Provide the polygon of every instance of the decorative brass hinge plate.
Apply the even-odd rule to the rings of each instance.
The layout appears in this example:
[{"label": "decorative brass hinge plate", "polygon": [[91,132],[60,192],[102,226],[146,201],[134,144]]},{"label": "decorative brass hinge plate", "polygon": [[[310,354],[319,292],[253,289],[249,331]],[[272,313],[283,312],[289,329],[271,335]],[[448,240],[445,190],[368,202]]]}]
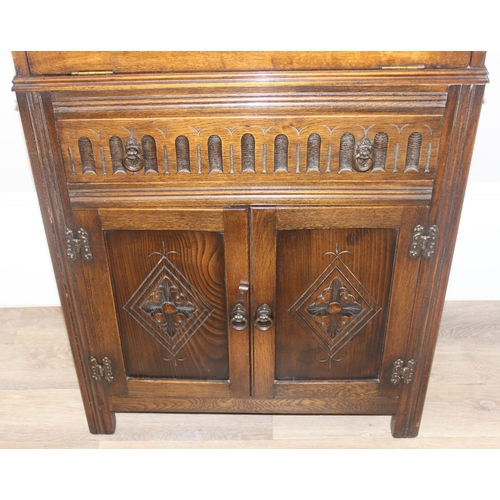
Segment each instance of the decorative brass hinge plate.
[{"label": "decorative brass hinge plate", "polygon": [[110,75],[114,73],[113,70],[96,70],[94,71],[72,71],[71,74],[73,76],[82,76],[101,75]]},{"label": "decorative brass hinge plate", "polygon": [[391,377],[391,382],[393,385],[397,385],[401,383],[408,384],[412,382],[413,375],[415,366],[415,359],[408,360],[407,366],[404,366],[404,361],[401,359],[397,359],[394,363],[392,372]]},{"label": "decorative brass hinge plate", "polygon": [[421,69],[425,69],[425,64],[415,64],[411,65],[402,65],[384,66],[379,67],[384,70],[408,70]]},{"label": "decorative brass hinge plate", "polygon": [[437,225],[430,226],[426,232],[424,227],[421,225],[415,225],[412,241],[409,252],[409,255],[412,259],[421,256],[426,259],[429,259],[435,253],[435,247],[439,230]]},{"label": "decorative brass hinge plate", "polygon": [[72,230],[65,228],[66,248],[66,253],[69,259],[74,261],[79,253],[84,260],[89,261],[93,259],[93,255],[91,249],[88,233],[82,228],[78,229],[77,232],[78,238],[75,238]]},{"label": "decorative brass hinge plate", "polygon": [[91,368],[92,372],[92,378],[99,382],[103,378],[110,383],[113,379],[113,375],[111,361],[108,357],[104,357],[100,365],[97,360],[94,356],[91,356],[90,361]]}]

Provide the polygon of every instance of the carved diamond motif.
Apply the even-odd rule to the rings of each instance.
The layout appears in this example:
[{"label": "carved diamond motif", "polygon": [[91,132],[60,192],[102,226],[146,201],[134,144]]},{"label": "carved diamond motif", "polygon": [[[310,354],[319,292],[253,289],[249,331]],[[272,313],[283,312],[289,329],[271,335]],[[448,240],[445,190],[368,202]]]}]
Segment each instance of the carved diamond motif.
[{"label": "carved diamond motif", "polygon": [[193,315],[197,309],[186,297],[172,281],[171,279],[165,276],[157,287],[153,292],[139,308],[147,313],[156,323],[170,338],[174,338],[178,332],[183,326]]},{"label": "carved diamond motif", "polygon": [[289,312],[308,334],[321,348],[331,361],[334,355],[359,333],[361,329],[379,313],[381,307],[341,259],[340,254],[352,252],[343,251],[339,253],[337,248],[335,253],[331,252],[327,253],[335,256],[333,260],[293,305],[289,308]]},{"label": "carved diamond motif", "polygon": [[355,298],[342,283],[338,277],[335,277],[316,299],[306,310],[313,319],[332,341],[365,309]]},{"label": "carved diamond motif", "polygon": [[139,286],[125,305],[124,308],[139,325],[143,328],[175,358],[179,352],[196,332],[213,313],[214,309],[194,286],[170,260],[167,256],[173,252],[160,254],[162,258]]}]

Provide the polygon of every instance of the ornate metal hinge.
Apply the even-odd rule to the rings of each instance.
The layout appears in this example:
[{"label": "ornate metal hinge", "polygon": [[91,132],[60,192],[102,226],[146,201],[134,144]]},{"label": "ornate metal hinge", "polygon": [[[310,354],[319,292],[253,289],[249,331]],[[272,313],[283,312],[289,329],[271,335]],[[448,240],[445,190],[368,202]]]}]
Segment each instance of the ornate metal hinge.
[{"label": "ornate metal hinge", "polygon": [[412,241],[409,252],[409,255],[412,259],[421,256],[426,259],[428,259],[434,254],[437,237],[439,230],[437,225],[433,225],[429,227],[425,235],[425,228],[421,225],[415,225]]},{"label": "ornate metal hinge", "polygon": [[414,64],[412,65],[401,65],[383,66],[379,67],[383,70],[408,70],[421,69],[425,69],[425,64]]},{"label": "ornate metal hinge", "polygon": [[91,356],[90,361],[91,368],[92,372],[92,376],[96,381],[100,381],[103,377],[106,381],[111,382],[113,379],[113,375],[111,361],[107,356],[102,359],[102,364],[99,364],[95,357]]},{"label": "ornate metal hinge", "polygon": [[72,71],[71,74],[73,76],[83,76],[102,75],[111,75],[114,73],[113,70],[95,70],[93,71]]},{"label": "ornate metal hinge", "polygon": [[412,382],[413,375],[415,367],[415,360],[413,359],[409,360],[407,365],[405,368],[403,359],[397,359],[394,363],[392,372],[391,377],[391,382],[393,385],[397,385],[401,383],[408,384]]},{"label": "ornate metal hinge", "polygon": [[78,238],[75,238],[72,230],[65,228],[66,248],[66,253],[69,258],[74,261],[79,253],[85,261],[89,261],[93,259],[93,255],[91,250],[88,233],[82,228],[78,229],[77,232]]}]

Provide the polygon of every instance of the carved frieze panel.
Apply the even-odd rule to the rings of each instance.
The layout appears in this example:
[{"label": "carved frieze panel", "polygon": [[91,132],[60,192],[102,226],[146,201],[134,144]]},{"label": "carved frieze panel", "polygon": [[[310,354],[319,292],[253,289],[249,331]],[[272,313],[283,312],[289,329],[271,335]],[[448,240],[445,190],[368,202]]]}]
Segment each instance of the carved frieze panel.
[{"label": "carved frieze panel", "polygon": [[63,154],[69,182],[122,182],[129,177],[139,183],[147,174],[159,174],[155,180],[161,182],[170,182],[173,175],[181,174],[217,176],[256,175],[292,174],[290,180],[303,175],[327,175],[345,179],[369,175],[383,177],[396,175],[402,178],[432,178],[435,172],[441,131],[441,117],[429,115],[421,117],[408,117],[407,121],[396,121],[391,117],[363,119],[359,118],[331,117],[320,119],[297,118],[292,121],[279,118],[204,119],[199,125],[194,119],[150,120],[146,119],[128,120],[117,119],[98,126],[90,121],[76,120],[62,120],[59,124],[63,140]]}]

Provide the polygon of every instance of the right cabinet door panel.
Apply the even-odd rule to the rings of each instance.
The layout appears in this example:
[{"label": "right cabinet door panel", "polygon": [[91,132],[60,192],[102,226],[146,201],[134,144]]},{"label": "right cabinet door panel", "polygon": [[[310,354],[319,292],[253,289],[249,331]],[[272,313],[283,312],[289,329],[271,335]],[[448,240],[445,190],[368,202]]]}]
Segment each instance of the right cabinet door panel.
[{"label": "right cabinet door panel", "polygon": [[308,229],[279,231],[277,237],[277,311],[281,312],[276,317],[276,380],[378,379],[384,343],[384,334],[387,317],[397,235],[395,229],[354,228],[350,229]]},{"label": "right cabinet door panel", "polygon": [[[362,391],[364,381],[381,396],[395,394],[389,380],[394,361],[400,357],[404,358],[417,284],[420,259],[411,259],[408,254],[414,225],[425,223],[427,215],[426,207],[400,207],[286,208],[274,210],[275,241],[267,247],[275,249],[275,273],[268,271],[259,273],[260,282],[254,282],[254,287],[275,288],[274,328],[270,329],[274,350],[274,366],[254,364],[254,370],[268,370],[255,379],[272,381],[274,387],[260,393],[274,396],[304,397],[312,387],[321,387],[322,395],[336,396],[340,384],[349,393],[347,384],[351,383],[354,391]],[[262,353],[256,352],[255,359],[265,359]],[[262,344],[254,343],[256,350]]]}]

